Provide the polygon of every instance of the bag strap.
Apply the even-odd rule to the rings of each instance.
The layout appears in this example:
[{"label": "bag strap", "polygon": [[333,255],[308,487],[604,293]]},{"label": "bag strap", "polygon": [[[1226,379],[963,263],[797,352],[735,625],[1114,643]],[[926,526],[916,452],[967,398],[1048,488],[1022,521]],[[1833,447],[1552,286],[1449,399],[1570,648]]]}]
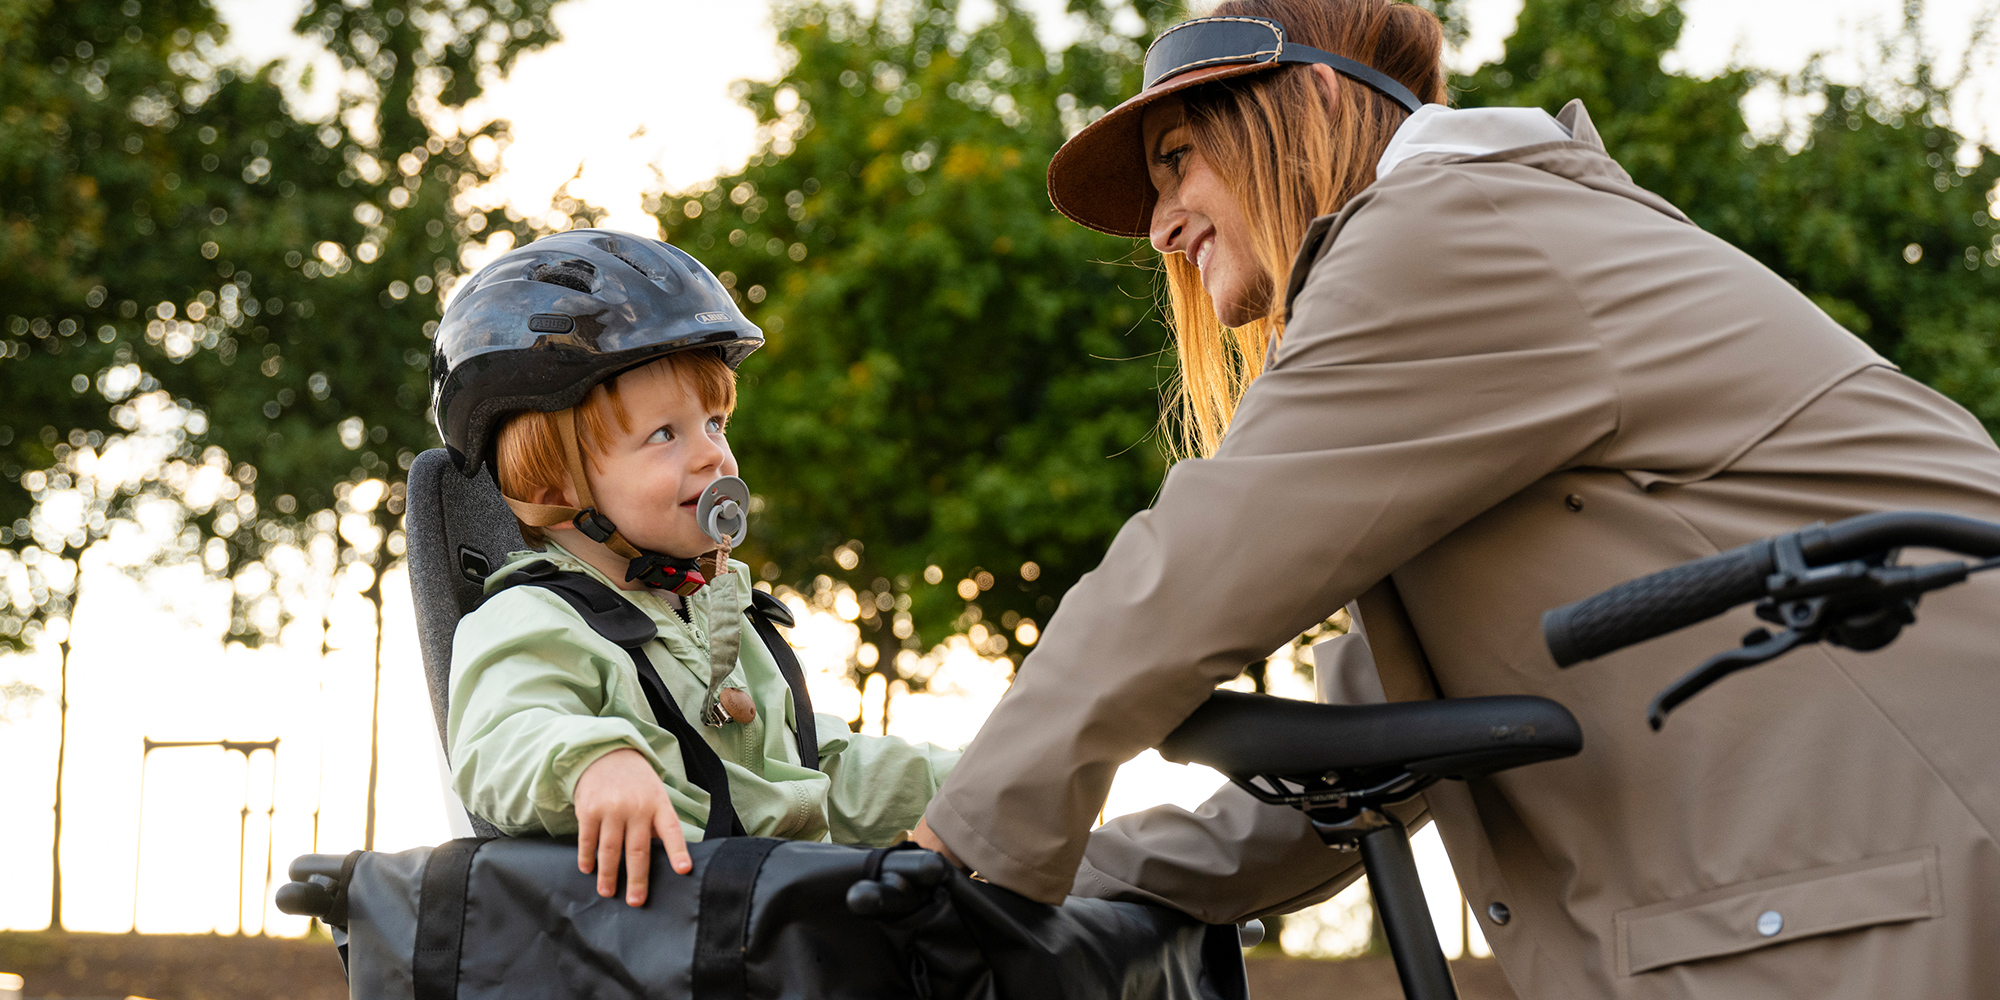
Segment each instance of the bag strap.
[{"label": "bag strap", "polygon": [[694,1000],[747,1000],[748,986],[745,959],[749,928],[751,904],[759,871],[772,851],[782,842],[776,839],[740,837],[722,841],[708,859],[702,875],[696,936],[691,971],[691,992]]},{"label": "bag strap", "polygon": [[344,859],[338,876],[328,888],[332,900],[325,915],[320,921],[327,926],[345,931],[348,923],[348,890],[351,884],[354,870],[364,851],[357,850],[349,853]]},{"label": "bag strap", "polygon": [[812,703],[796,653],[776,627],[779,623],[791,628],[795,623],[789,609],[775,597],[762,591],[753,590],[749,612],[753,625],[773,658],[792,693],[796,720],[795,740],[802,765],[813,770],[820,770],[820,758]]},{"label": "bag strap", "polygon": [[421,883],[412,966],[414,1000],[452,1000],[456,999],[470,869],[477,850],[491,838],[465,838],[451,841],[432,849],[426,861]]}]

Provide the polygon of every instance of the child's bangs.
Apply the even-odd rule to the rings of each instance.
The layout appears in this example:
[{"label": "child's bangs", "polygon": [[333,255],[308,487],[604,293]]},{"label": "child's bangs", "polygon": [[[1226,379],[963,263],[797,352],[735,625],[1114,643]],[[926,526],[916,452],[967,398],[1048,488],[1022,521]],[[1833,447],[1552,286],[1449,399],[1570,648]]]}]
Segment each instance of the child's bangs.
[{"label": "child's bangs", "polygon": [[699,349],[669,354],[637,368],[631,369],[593,388],[579,409],[586,454],[595,451],[590,441],[608,440],[612,436],[614,420],[618,432],[630,431],[630,416],[620,396],[618,383],[632,377],[654,378],[676,381],[693,393],[703,406],[727,413],[732,412],[736,401],[735,372],[713,350]]}]

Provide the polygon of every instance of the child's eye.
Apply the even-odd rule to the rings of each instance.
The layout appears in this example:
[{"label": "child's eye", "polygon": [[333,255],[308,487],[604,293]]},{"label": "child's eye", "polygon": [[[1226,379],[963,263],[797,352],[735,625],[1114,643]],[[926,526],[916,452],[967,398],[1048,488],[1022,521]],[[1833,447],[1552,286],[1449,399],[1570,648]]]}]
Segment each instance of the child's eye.
[{"label": "child's eye", "polygon": [[673,433],[670,427],[663,426],[652,433],[647,439],[647,443],[667,443],[673,439]]},{"label": "child's eye", "polygon": [[711,433],[723,433],[725,425],[725,418],[718,416],[712,417],[709,421],[709,429]]}]

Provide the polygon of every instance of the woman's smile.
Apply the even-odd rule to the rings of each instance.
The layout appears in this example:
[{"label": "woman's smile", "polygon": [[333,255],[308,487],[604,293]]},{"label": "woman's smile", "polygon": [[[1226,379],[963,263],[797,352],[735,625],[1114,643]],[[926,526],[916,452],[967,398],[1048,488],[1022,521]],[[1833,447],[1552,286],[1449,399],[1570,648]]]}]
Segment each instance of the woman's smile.
[{"label": "woman's smile", "polygon": [[1216,245],[1212,231],[1198,238],[1193,244],[1191,256],[1195,266],[1206,274],[1206,266]]}]

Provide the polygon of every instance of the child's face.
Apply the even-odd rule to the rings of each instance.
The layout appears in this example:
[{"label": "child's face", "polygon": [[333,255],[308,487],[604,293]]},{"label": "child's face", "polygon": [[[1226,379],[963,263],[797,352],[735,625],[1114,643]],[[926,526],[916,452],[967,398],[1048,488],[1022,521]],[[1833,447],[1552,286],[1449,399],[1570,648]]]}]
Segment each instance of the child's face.
[{"label": "child's face", "polygon": [[629,431],[620,431],[612,421],[613,436],[587,471],[598,509],[616,524],[621,534],[638,548],[690,559],[714,548],[716,544],[701,531],[694,515],[701,491],[723,475],[737,475],[738,467],[725,437],[727,414],[718,407],[706,407],[681,377],[662,367],[638,370],[618,379],[619,397],[631,418]]}]

